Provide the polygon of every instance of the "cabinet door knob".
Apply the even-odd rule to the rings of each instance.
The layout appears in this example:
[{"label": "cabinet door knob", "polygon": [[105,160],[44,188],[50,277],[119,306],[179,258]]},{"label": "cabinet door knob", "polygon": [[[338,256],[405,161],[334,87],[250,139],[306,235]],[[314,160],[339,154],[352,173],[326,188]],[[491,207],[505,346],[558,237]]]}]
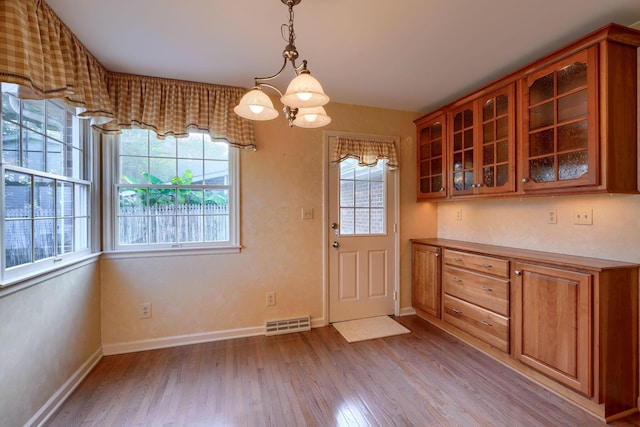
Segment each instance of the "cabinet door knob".
[{"label": "cabinet door knob", "polygon": [[515,270],[514,273],[515,275],[520,276],[522,275],[522,271],[519,270]]},{"label": "cabinet door knob", "polygon": [[445,190],[444,186],[443,188],[442,186],[439,191],[442,192],[446,191]]},{"label": "cabinet door knob", "polygon": [[435,257],[439,257],[441,255],[439,253],[435,253],[433,254]]},{"label": "cabinet door knob", "polygon": [[525,183],[529,182],[529,178],[525,178],[527,177],[521,179],[522,184],[523,183]]}]

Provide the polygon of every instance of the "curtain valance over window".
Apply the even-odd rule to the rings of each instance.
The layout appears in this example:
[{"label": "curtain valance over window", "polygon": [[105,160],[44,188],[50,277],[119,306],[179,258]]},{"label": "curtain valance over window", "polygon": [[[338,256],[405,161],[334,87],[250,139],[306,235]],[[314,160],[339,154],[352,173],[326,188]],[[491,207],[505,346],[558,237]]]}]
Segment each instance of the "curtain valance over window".
[{"label": "curtain valance over window", "polygon": [[334,165],[348,158],[352,158],[358,160],[358,166],[375,166],[379,160],[384,159],[388,160],[387,166],[391,169],[396,169],[398,166],[396,148],[393,140],[378,139],[372,138],[363,138],[339,136],[333,146],[330,162]]},{"label": "curtain valance over window", "polygon": [[109,95],[114,106],[115,119],[105,124],[93,126],[105,133],[120,133],[120,129],[128,129],[134,126],[155,131],[160,139],[167,136],[186,137],[189,129],[196,129],[206,132],[214,139],[224,139],[231,145],[243,148],[255,148],[253,130],[250,121],[241,119],[233,112],[233,107],[238,104],[245,92],[243,88],[174,80],[116,73],[109,73],[106,78]]},{"label": "curtain valance over window", "polygon": [[21,96],[48,98],[64,98],[73,106],[84,108],[80,116],[100,118],[93,127],[105,133],[119,133],[121,129],[135,125],[156,131],[161,138],[168,135],[185,136],[189,129],[198,129],[208,133],[212,138],[225,140],[232,145],[244,148],[255,148],[252,122],[241,118],[233,112],[233,106],[237,104],[246,90],[240,88],[157,78],[112,73],[105,69],[80,42],[43,0],[1,0],[0,5],[0,81],[21,85]]},{"label": "curtain valance over window", "polygon": [[113,117],[111,104],[104,79],[108,72],[77,39],[46,3],[34,0],[2,0],[0,4],[0,77],[2,81],[20,85],[22,94],[26,93],[28,97],[51,98],[64,98],[72,105],[86,109],[85,116]]}]

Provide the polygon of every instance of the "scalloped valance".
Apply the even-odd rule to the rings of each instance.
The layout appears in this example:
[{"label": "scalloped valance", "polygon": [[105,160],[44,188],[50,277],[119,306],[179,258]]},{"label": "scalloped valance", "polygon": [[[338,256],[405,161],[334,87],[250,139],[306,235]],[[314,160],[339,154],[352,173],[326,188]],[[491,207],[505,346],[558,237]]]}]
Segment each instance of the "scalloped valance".
[{"label": "scalloped valance", "polygon": [[255,148],[252,122],[241,118],[233,113],[233,106],[237,105],[245,91],[243,88],[124,74],[113,73],[104,68],[43,0],[1,0],[0,5],[0,81],[21,85],[20,96],[35,98],[64,98],[69,104],[83,109],[81,116],[95,119],[94,128],[103,133],[116,133],[133,126],[154,130],[160,138],[168,135],[185,136],[190,129],[196,129],[206,132],[213,138],[226,141],[231,145],[243,148]]},{"label": "scalloped valance", "polygon": [[379,159],[388,159],[387,166],[390,169],[397,169],[398,165],[396,148],[393,140],[389,139],[367,138],[356,137],[338,136],[332,148],[330,163],[334,165],[346,159],[351,158],[358,160],[358,165],[371,167],[376,165]]}]

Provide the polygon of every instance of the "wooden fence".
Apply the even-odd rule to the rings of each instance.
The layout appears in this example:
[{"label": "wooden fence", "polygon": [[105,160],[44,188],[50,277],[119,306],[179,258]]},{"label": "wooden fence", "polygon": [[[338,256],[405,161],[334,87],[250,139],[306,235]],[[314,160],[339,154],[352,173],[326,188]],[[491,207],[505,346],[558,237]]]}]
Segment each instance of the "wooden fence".
[{"label": "wooden fence", "polygon": [[227,241],[229,237],[229,206],[207,205],[178,205],[180,206],[121,207],[118,214],[119,230],[119,244],[124,245],[167,243],[207,242]]}]

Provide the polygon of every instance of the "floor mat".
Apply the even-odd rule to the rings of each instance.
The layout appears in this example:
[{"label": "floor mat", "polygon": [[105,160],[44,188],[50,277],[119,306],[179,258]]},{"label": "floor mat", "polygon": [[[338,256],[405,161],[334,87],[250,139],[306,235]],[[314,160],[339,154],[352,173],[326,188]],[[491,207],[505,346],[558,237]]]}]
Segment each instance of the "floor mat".
[{"label": "floor mat", "polygon": [[332,324],[341,334],[345,339],[349,343],[385,337],[402,334],[410,333],[410,331],[406,328],[388,316],[379,316],[375,317],[339,322]]}]

